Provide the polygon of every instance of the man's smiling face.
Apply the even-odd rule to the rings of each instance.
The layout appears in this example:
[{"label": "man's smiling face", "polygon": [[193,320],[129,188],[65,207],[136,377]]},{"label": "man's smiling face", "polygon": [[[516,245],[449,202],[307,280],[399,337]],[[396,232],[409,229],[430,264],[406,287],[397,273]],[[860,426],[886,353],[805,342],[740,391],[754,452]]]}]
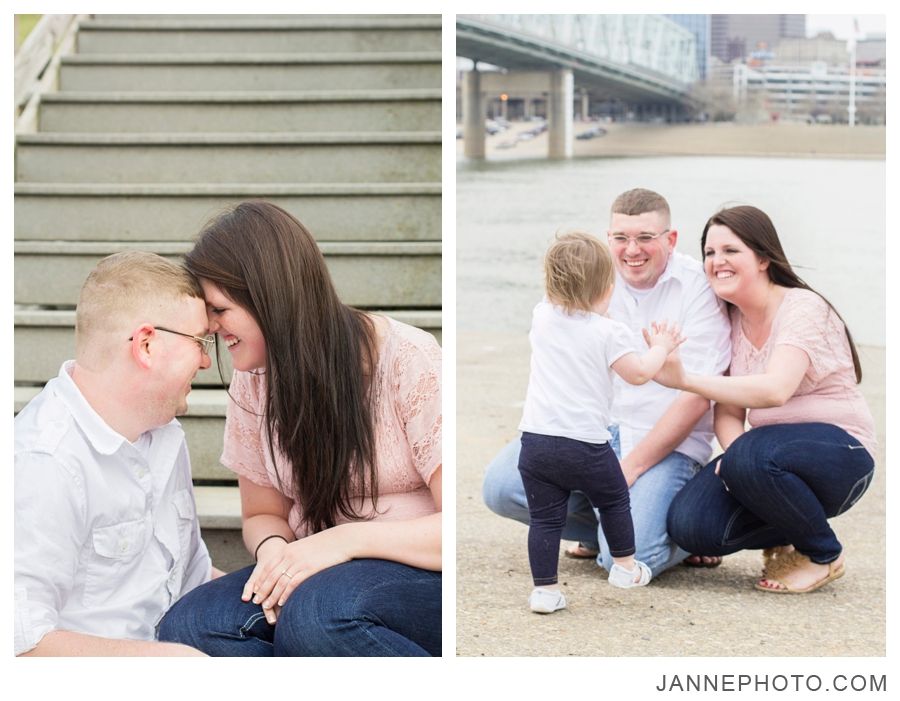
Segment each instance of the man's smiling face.
[{"label": "man's smiling face", "polygon": [[[669,229],[670,223],[667,215],[657,211],[631,215],[613,213],[610,220],[609,237],[610,250],[617,269],[623,280],[629,285],[638,289],[650,289],[654,287],[665,270],[669,258],[676,245],[677,232]],[[659,235],[646,243],[638,243],[637,237],[643,235]],[[615,235],[628,237],[627,243],[623,244],[614,241]]]}]

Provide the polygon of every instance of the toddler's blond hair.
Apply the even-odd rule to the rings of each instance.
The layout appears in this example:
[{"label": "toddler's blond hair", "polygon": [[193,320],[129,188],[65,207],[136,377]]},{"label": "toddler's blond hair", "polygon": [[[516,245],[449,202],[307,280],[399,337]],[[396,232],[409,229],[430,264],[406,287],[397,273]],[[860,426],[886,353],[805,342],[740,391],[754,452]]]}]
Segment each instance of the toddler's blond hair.
[{"label": "toddler's blond hair", "polygon": [[568,311],[590,311],[593,304],[605,295],[614,282],[615,276],[612,258],[607,246],[597,238],[583,231],[572,231],[555,235],[556,239],[547,252],[544,261],[545,290],[551,302],[562,306]]}]

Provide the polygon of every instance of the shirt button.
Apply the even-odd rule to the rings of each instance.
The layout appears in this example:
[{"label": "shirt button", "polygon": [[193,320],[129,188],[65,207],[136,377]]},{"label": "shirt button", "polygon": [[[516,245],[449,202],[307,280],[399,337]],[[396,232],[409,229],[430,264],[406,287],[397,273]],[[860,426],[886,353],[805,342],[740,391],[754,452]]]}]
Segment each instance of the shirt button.
[{"label": "shirt button", "polygon": [[128,543],[125,541],[120,541],[119,546],[119,551],[123,554],[127,552],[128,548]]}]

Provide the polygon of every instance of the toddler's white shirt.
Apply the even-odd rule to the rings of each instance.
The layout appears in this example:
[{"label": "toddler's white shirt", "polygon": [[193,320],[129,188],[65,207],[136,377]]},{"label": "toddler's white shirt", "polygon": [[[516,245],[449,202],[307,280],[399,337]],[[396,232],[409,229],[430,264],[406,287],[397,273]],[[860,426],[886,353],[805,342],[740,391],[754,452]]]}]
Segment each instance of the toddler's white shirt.
[{"label": "toddler's white shirt", "polygon": [[626,325],[595,313],[577,311],[570,313],[544,299],[534,308],[529,338],[532,350],[529,383],[520,430],[543,435],[560,436],[590,443],[605,443],[612,437],[607,429],[611,422],[610,413],[614,392],[612,364],[627,353],[636,351],[632,333]]}]

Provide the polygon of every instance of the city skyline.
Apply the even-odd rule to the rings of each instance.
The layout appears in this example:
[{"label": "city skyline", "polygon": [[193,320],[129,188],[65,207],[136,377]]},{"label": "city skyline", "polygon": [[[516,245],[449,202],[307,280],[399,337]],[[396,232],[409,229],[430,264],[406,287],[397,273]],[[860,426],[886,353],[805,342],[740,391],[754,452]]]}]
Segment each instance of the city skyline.
[{"label": "city skyline", "polygon": [[853,32],[854,17],[858,24],[860,37],[870,34],[886,33],[886,15],[823,15],[807,14],[807,36],[811,37],[823,31],[831,31],[835,38],[848,40]]}]

